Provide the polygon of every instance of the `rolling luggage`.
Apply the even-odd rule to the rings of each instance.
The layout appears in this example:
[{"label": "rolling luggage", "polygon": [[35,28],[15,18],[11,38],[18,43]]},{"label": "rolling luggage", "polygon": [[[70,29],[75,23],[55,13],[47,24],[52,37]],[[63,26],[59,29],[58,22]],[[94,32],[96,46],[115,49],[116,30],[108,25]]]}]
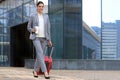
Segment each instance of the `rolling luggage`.
[{"label": "rolling luggage", "polygon": [[[46,46],[44,50],[44,55],[45,55],[44,59],[46,66],[48,74],[50,73],[50,69],[52,68],[52,55],[54,47],[53,46],[51,47]],[[41,71],[41,67],[38,73],[38,75],[42,75],[45,74]],[[46,51],[48,54],[46,56]],[[48,50],[48,48],[49,48],[49,49]]]}]

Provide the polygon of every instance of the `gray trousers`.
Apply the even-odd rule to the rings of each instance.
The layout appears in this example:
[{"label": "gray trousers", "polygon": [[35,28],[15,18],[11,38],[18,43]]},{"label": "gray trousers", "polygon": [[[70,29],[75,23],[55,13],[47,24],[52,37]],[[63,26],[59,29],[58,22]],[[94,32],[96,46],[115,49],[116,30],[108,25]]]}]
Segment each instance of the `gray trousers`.
[{"label": "gray trousers", "polygon": [[39,71],[40,67],[42,71],[42,72],[46,72],[47,71],[46,66],[44,60],[44,56],[43,51],[47,43],[46,39],[42,38],[35,38],[37,39],[33,40],[33,45],[35,46],[36,52],[36,60],[34,65],[34,69],[35,71]]}]

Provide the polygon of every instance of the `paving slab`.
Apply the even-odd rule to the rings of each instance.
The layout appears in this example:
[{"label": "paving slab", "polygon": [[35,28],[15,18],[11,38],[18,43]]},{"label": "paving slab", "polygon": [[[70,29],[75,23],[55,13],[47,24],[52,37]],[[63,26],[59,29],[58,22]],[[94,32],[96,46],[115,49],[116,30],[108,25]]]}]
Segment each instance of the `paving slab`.
[{"label": "paving slab", "polygon": [[[98,70],[100,71],[96,70],[54,70],[52,69],[50,73],[50,75],[51,79],[48,80],[120,80],[120,71],[112,71],[108,70],[110,71],[106,70],[108,71],[102,70],[103,71]],[[46,80],[43,75],[41,75],[37,78],[34,78],[32,73],[33,69],[27,69],[23,67],[0,67],[0,80]]]}]

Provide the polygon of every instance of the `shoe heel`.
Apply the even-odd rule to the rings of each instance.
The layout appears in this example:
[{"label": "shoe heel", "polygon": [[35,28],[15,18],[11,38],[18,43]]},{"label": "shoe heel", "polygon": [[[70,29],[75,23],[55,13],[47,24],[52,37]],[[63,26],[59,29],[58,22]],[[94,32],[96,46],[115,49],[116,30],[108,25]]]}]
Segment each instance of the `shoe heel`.
[{"label": "shoe heel", "polygon": [[38,75],[34,75],[34,70],[33,72],[33,76],[36,78],[38,78]]}]

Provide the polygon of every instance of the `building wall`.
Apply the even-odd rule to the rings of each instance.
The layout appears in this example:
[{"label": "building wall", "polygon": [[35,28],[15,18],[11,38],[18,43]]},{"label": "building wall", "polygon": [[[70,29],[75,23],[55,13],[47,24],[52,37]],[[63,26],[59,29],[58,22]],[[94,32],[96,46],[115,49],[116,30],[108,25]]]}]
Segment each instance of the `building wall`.
[{"label": "building wall", "polygon": [[109,60],[116,60],[117,58],[117,27],[115,23],[103,23],[102,32],[102,59]]},{"label": "building wall", "polygon": [[1,3],[0,4],[0,31],[1,29],[0,34],[0,66],[4,65],[5,66],[11,65],[10,64],[10,44],[11,46],[10,41],[10,27],[20,24],[21,24],[28,21],[30,14],[33,14],[31,13],[35,12],[35,6],[33,1],[31,0],[23,0],[25,1],[21,0],[6,0]]},{"label": "building wall", "polygon": [[64,10],[63,5],[64,1],[62,0],[49,0],[49,2],[47,2],[51,5],[48,5],[48,9],[51,25],[51,35],[53,44],[55,48],[54,50],[53,57],[54,58],[58,59],[62,59],[64,55],[64,51],[63,48],[64,50],[63,45],[63,34],[64,34],[63,32],[64,28],[63,30],[64,26],[63,28],[64,22],[63,24],[64,16],[63,18],[64,14],[63,15]]},{"label": "building wall", "polygon": [[120,61],[120,20],[116,20],[117,30],[117,57]]},{"label": "building wall", "polygon": [[101,28],[96,26],[92,26],[91,28],[95,31],[97,35],[101,38]]},{"label": "building wall", "polygon": [[[100,37],[98,37],[96,33],[94,33],[94,31],[92,31],[92,29],[91,28],[89,28],[89,26],[86,25],[83,25],[83,38],[82,39],[83,40],[82,43],[83,43],[83,55],[82,55],[82,59],[101,59],[101,46],[100,43],[102,42],[100,41]],[[93,32],[95,36],[93,36],[93,34],[90,33]],[[87,28],[89,29],[89,31],[86,29]],[[86,27],[85,26],[86,26]],[[95,34],[96,34],[96,35]]]},{"label": "building wall", "polygon": [[54,54],[53,55],[54,58],[59,58],[63,59],[61,58],[70,59],[81,59],[82,57],[82,0],[49,0],[49,5],[50,3],[48,11],[50,16],[50,18],[52,29],[51,28],[52,32],[52,38],[54,45],[56,49]]}]

